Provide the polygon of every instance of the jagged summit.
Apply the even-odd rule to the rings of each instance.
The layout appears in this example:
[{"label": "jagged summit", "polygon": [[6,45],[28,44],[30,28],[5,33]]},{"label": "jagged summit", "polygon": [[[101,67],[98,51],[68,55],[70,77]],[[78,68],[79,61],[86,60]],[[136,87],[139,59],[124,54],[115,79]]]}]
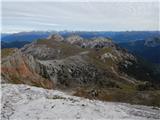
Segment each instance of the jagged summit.
[{"label": "jagged summit", "polygon": [[84,39],[81,37],[77,35],[71,35],[67,37],[66,40],[68,42],[72,44],[76,44],[78,42],[84,42]]},{"label": "jagged summit", "polygon": [[65,39],[60,35],[58,33],[56,34],[50,35],[47,39],[49,40],[62,41]]},{"label": "jagged summit", "polygon": [[115,43],[113,43],[113,41],[111,39],[102,37],[95,37],[91,39],[85,39],[79,36],[80,35],[76,35],[74,34],[69,36],[65,38],[64,39],[61,35],[57,34],[54,34],[48,37],[48,40],[52,40],[62,42],[66,42],[70,44],[77,45],[84,48],[98,48],[109,47],[113,46],[111,47],[115,47]]}]

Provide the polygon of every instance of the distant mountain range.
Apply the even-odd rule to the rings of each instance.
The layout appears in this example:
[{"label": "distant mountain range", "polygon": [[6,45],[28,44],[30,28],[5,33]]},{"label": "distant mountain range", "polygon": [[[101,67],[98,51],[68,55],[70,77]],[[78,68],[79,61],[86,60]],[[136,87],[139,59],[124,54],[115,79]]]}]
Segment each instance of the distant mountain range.
[{"label": "distant mountain range", "polygon": [[1,47],[2,49],[5,48],[20,48],[24,46],[25,44],[29,44],[31,42],[27,41],[20,41],[6,42],[2,41],[1,43]]},{"label": "distant mountain range", "polygon": [[9,34],[3,34],[2,32],[1,36],[1,40],[4,42],[8,42],[19,41],[31,41],[29,42],[36,40],[40,38],[46,38],[47,37],[52,33],[48,32],[36,32],[32,31],[34,32],[24,32]]},{"label": "distant mountain range", "polygon": [[137,41],[128,42],[120,43],[118,44],[122,47],[125,48],[131,52],[137,55],[138,56],[142,57],[147,60],[153,63],[160,63],[160,36],[158,37],[148,38],[147,40]]},{"label": "distant mountain range", "polygon": [[121,32],[110,32],[102,31],[98,32],[94,31],[93,32],[83,31],[77,31],[73,32],[67,31],[54,32],[56,31],[48,32],[44,32],[40,31],[38,32],[34,31],[32,32],[23,32],[11,34],[3,34],[2,32],[1,36],[2,41],[6,42],[21,41],[32,41],[41,38],[45,38],[52,34],[57,33],[65,37],[75,34],[86,39],[89,39],[95,37],[99,37],[99,36],[103,37],[108,38],[108,37],[112,39],[116,42],[126,42],[131,41],[144,40],[154,36],[159,36],[160,34],[160,32],[158,31],[137,31]]},{"label": "distant mountain range", "polygon": [[57,33],[65,38],[72,35],[77,35],[87,40],[101,36],[101,37],[111,39],[116,43],[117,43],[122,47],[127,49],[134,54],[135,54],[144,58],[153,63],[160,63],[160,44],[159,40],[160,32],[158,31],[139,31],[119,32],[108,32],[102,31],[98,32],[94,31],[93,32],[85,31],[62,31],[58,32],[54,31],[47,32],[39,31],[33,31],[31,32],[23,32],[11,34],[1,34],[2,39],[1,48],[20,48],[29,43],[38,39],[42,39],[46,38],[52,34],[56,34]]}]

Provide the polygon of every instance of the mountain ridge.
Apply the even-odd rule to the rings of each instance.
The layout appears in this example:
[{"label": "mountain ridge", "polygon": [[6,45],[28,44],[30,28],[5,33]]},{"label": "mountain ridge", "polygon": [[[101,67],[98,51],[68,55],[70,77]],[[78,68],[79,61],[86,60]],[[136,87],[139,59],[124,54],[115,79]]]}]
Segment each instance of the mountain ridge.
[{"label": "mountain ridge", "polygon": [[[73,90],[75,95],[89,98],[93,98],[105,100],[110,100],[110,99],[130,102],[126,99],[121,96],[117,99],[118,95],[124,94],[132,95],[129,100],[133,99],[138,85],[141,90],[146,89],[140,86],[149,86],[147,89],[154,89],[154,85],[153,77],[149,71],[139,64],[137,58],[133,55],[129,53],[124,49],[120,48],[117,44],[106,38],[94,38],[94,40],[84,40],[76,36],[67,37],[68,39],[56,34],[55,34],[50,37],[45,39],[40,39],[33,42],[23,47],[14,53],[10,54],[2,59],[2,74],[3,82],[26,84],[47,88],[54,89],[60,89],[64,90],[69,89]],[[114,88],[114,93],[110,92],[112,97],[108,97],[107,93]],[[143,103],[143,100],[139,100],[137,96],[138,103]],[[149,102],[145,104],[150,104],[151,99],[147,98]],[[145,92],[151,96],[152,96],[152,93]],[[158,95],[156,92],[154,99]],[[131,93],[127,91],[125,90],[131,90]],[[115,93],[120,90],[120,93]],[[131,71],[132,69],[132,73],[128,73]],[[160,104],[156,102],[155,104]],[[131,101],[134,103],[134,100]],[[158,97],[155,99],[159,99]],[[143,72],[143,74],[140,73]]]}]

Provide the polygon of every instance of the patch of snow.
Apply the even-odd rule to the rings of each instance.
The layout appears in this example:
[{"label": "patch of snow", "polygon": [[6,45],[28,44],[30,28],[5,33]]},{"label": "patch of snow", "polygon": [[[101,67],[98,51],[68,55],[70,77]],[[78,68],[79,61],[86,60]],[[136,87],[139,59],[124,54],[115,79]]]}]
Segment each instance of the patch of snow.
[{"label": "patch of snow", "polygon": [[55,119],[62,120],[74,120],[72,119],[95,120],[99,119],[103,120],[110,119],[118,120],[122,119],[133,120],[160,119],[160,110],[159,108],[155,109],[151,109],[153,108],[151,107],[136,105],[132,105],[124,103],[106,102],[104,102],[96,100],[91,100],[83,98],[72,96],[57,90],[49,90],[41,88],[33,87],[26,85],[25,85],[24,85],[2,84],[2,109],[1,114],[2,120],[57,120]]}]

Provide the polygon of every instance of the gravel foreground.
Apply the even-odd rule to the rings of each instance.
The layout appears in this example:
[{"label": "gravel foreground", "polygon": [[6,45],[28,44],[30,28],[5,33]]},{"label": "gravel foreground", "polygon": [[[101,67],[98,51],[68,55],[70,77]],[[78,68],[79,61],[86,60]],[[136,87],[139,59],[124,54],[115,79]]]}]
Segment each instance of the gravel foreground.
[{"label": "gravel foreground", "polygon": [[77,119],[82,120],[124,120],[122,119],[129,120],[151,120],[160,119],[160,108],[151,107],[138,105],[132,105],[124,103],[106,102],[104,102],[96,100],[90,100],[83,98],[72,96],[57,90],[49,90],[41,88],[28,86],[29,85],[20,85],[6,84],[2,84],[1,86],[2,92],[1,107],[1,120],[73,120]]}]

